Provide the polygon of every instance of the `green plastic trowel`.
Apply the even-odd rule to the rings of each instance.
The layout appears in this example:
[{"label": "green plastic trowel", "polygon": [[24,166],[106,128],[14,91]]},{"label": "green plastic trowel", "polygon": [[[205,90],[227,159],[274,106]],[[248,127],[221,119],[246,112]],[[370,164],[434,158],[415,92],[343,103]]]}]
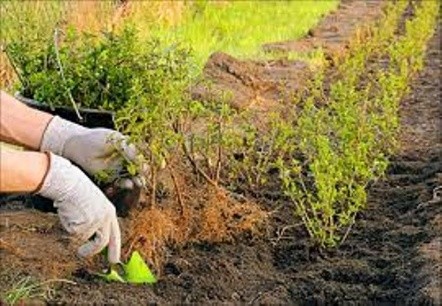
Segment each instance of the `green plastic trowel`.
[{"label": "green plastic trowel", "polygon": [[[141,256],[138,251],[134,251],[129,260],[126,264],[123,263],[115,265],[111,265],[109,272],[105,274],[99,273],[98,275],[104,279],[110,282],[118,282],[134,284],[153,284],[157,282],[156,278],[147,265]],[[121,267],[121,269],[118,268]]]}]

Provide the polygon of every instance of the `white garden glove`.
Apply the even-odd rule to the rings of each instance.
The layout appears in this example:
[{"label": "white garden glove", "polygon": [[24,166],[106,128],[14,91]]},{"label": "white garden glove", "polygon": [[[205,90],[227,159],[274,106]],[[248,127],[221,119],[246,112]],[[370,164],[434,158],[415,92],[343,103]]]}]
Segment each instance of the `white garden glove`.
[{"label": "white garden glove", "polygon": [[[78,168],[65,159],[52,153],[48,153],[50,158],[49,168],[45,178],[38,192],[38,194],[54,201],[54,205],[57,209],[60,220],[64,228],[71,234],[77,237],[82,241],[87,241],[78,250],[79,255],[85,257],[98,253],[108,245],[108,259],[110,263],[119,263],[121,250],[121,235],[115,208],[111,203],[95,184]],[[92,240],[88,240],[95,234],[95,236]]]},{"label": "white garden glove", "polygon": [[137,153],[135,147],[127,143],[127,137],[116,131],[103,128],[97,128],[89,129],[56,116],[49,123],[43,135],[40,151],[49,151],[69,159],[91,175],[94,175],[102,171],[110,172],[111,176],[108,181],[113,181],[118,178],[118,185],[124,188],[132,189],[135,183],[139,188],[144,184],[140,176],[132,177],[126,172],[123,166],[124,158],[128,161],[135,161]]}]

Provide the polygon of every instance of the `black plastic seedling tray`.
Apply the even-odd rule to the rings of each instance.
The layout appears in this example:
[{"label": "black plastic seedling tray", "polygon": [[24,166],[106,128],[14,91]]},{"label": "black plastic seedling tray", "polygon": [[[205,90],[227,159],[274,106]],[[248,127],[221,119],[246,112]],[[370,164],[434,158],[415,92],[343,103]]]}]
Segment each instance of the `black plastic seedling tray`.
[{"label": "black plastic seedling tray", "polygon": [[79,119],[74,109],[69,107],[65,107],[59,106],[51,107],[49,104],[24,97],[19,92],[14,96],[20,101],[31,107],[51,114],[60,116],[60,117],[65,119],[82,125],[89,128],[93,128],[98,127],[114,129],[115,128],[114,123],[115,113],[111,111],[84,108],[80,108],[79,112],[82,118],[82,120]]}]

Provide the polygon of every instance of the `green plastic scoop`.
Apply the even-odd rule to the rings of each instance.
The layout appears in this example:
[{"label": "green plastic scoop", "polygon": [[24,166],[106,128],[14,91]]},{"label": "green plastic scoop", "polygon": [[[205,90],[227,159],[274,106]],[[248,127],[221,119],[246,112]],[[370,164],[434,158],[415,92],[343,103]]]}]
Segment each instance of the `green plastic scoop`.
[{"label": "green plastic scoop", "polygon": [[98,275],[104,279],[110,282],[118,282],[134,284],[153,284],[157,282],[156,278],[151,271],[148,266],[144,261],[138,251],[134,251],[129,260],[125,265],[124,263],[117,265],[122,268],[123,271],[119,273],[117,268],[115,266],[111,266],[110,271],[106,274],[99,273]]}]

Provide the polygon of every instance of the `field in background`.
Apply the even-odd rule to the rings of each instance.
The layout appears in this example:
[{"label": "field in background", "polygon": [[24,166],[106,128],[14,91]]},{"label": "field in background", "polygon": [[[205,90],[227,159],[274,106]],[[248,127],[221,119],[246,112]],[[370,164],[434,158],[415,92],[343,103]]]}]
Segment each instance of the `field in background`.
[{"label": "field in background", "polygon": [[306,34],[309,29],[313,27],[322,16],[337,6],[337,1],[309,1],[266,1],[258,3],[254,1],[218,2],[206,2],[198,3],[193,9],[185,11],[180,22],[174,26],[162,23],[155,27],[151,28],[152,33],[166,39],[170,42],[182,41],[195,51],[197,63],[202,66],[213,51],[223,51],[236,57],[251,57],[256,58],[262,55],[261,45],[268,42],[289,40],[299,38]]},{"label": "field in background", "polygon": [[[198,66],[202,67],[210,54],[216,51],[223,51],[238,57],[260,57],[264,56],[260,47],[263,43],[300,38],[308,32],[322,16],[337,6],[337,0],[318,1],[270,1],[260,2],[258,6],[255,1],[127,1],[123,4],[119,1],[108,1],[2,1],[0,5],[2,20],[1,38],[0,43],[3,48],[7,43],[18,39],[23,40],[38,36],[51,38],[55,26],[65,27],[69,25],[86,32],[97,33],[102,30],[117,30],[124,24],[130,24],[140,29],[140,41],[153,36],[157,36],[169,43],[179,42],[193,49]],[[8,89],[14,82],[14,73],[4,52],[0,53],[0,87]]]}]

